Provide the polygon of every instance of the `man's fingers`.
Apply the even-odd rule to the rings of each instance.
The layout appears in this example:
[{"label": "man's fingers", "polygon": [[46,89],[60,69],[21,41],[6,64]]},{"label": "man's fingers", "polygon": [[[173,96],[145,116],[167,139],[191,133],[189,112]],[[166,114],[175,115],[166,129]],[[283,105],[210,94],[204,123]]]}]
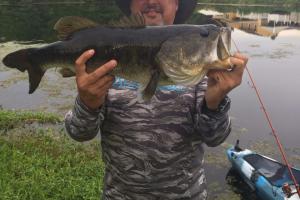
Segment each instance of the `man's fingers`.
[{"label": "man's fingers", "polygon": [[107,81],[100,85],[98,85],[96,86],[98,87],[93,90],[95,94],[98,98],[100,98],[105,95],[106,95],[108,90],[112,87],[113,81]]},{"label": "man's fingers", "polygon": [[217,75],[219,70],[217,70],[211,69],[213,70],[209,70],[207,74],[208,77],[210,78],[217,79]]},{"label": "man's fingers", "polygon": [[93,98],[99,98],[104,94],[107,92],[107,91],[112,85],[114,81],[114,77],[110,76],[107,76],[103,77],[96,82],[89,86],[89,88],[85,90],[86,94],[85,96],[89,96]]},{"label": "man's fingers", "polygon": [[242,60],[245,62],[245,66],[246,65],[248,61],[248,57],[240,53],[236,53],[232,56],[234,57]]},{"label": "man's fingers", "polygon": [[248,61],[239,58],[233,57],[232,58],[231,56],[230,61],[234,67],[233,70],[236,73],[243,74],[244,69],[246,65],[246,62]]},{"label": "man's fingers", "polygon": [[89,59],[94,55],[95,51],[93,50],[88,50],[84,52],[75,62],[75,68],[77,76],[79,76],[86,73],[86,63],[88,60]]},{"label": "man's fingers", "polygon": [[115,76],[107,75],[105,76],[100,79],[95,83],[94,83],[97,88],[101,88],[108,83],[113,83],[115,78],[113,77]]},{"label": "man's fingers", "polygon": [[103,91],[105,91],[106,94],[107,90],[111,88],[113,83],[113,81],[109,81],[105,83],[100,89]]},{"label": "man's fingers", "polygon": [[90,74],[93,78],[93,81],[98,81],[98,79],[106,75],[114,69],[117,65],[117,61],[116,60],[112,60],[108,62],[103,65]]},{"label": "man's fingers", "polygon": [[226,74],[228,73],[227,71],[215,70],[210,70],[207,75],[208,77],[208,84],[211,85],[215,84],[219,82],[221,83],[224,82]]}]

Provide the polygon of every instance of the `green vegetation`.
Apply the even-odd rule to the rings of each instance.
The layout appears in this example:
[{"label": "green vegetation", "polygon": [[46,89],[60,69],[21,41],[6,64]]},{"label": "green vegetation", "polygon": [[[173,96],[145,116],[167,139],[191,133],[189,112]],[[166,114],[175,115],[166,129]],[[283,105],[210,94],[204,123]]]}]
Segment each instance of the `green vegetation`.
[{"label": "green vegetation", "polygon": [[18,111],[14,111],[0,110],[0,130],[8,130],[24,124],[29,124],[33,122],[46,123],[53,123],[60,122],[61,118],[58,116],[54,114],[48,114],[41,112],[34,112],[24,111],[22,112]]},{"label": "green vegetation", "polygon": [[[0,34],[0,40],[7,41],[34,41],[36,40],[48,42],[52,42],[57,40],[56,32],[53,29],[54,25],[61,17],[68,16],[79,16],[91,19],[101,24],[105,24],[110,21],[117,19],[122,15],[121,12],[114,3],[106,1],[87,1],[90,3],[80,3],[80,1],[73,1],[73,3],[63,4],[56,4],[50,1],[49,0],[50,5],[42,1],[36,1],[32,3],[43,3],[41,4],[32,4],[31,1],[6,1],[11,3],[7,6],[0,6],[0,21],[1,25]],[[61,3],[65,1],[56,1]],[[0,4],[4,2],[0,0]]]},{"label": "green vegetation", "polygon": [[[252,3],[256,4],[275,3],[300,3],[300,1],[298,0],[199,0],[198,2],[218,3],[245,3],[252,4]],[[60,1],[54,1],[57,2],[63,3],[64,2],[83,3],[90,3],[98,1],[98,2],[105,3],[109,3],[114,2],[111,0],[58,0]],[[43,2],[40,0],[0,0],[0,3],[6,3],[10,4],[19,3],[38,3]],[[47,0],[49,1],[43,1],[45,2],[51,2],[51,0]]]},{"label": "green vegetation", "polygon": [[[1,26],[0,33],[0,41],[36,41],[53,42],[57,40],[56,34],[53,27],[59,18],[66,16],[82,16],[93,20],[101,24],[106,24],[112,20],[117,20],[122,14],[118,7],[115,4],[113,0],[60,0],[56,1],[26,0],[0,0],[0,22]],[[205,7],[218,10],[219,11],[226,11],[231,12],[237,9],[243,12],[271,12],[275,10],[294,11],[298,10],[297,5],[289,5],[292,4],[300,4],[300,0],[265,0],[261,1],[257,0],[199,0],[199,3],[234,3],[253,4],[276,5],[278,7],[252,7],[212,6],[208,7],[204,5],[200,5],[201,8]]]},{"label": "green vegetation", "polygon": [[[0,200],[35,200],[39,199],[48,200],[77,200],[81,199],[98,200],[101,195],[102,189],[102,181],[104,173],[104,165],[101,159],[99,145],[97,142],[85,143],[79,143],[75,142],[66,135],[63,128],[45,128],[46,124],[55,122],[59,117],[55,115],[26,113],[22,113],[0,110],[0,122],[2,123],[0,131]],[[16,126],[3,132],[3,120],[8,121],[16,122]],[[41,123],[37,126],[32,127],[27,125],[25,127],[25,122],[34,119]],[[10,116],[5,119],[5,115]],[[8,127],[4,126],[5,130]]]}]

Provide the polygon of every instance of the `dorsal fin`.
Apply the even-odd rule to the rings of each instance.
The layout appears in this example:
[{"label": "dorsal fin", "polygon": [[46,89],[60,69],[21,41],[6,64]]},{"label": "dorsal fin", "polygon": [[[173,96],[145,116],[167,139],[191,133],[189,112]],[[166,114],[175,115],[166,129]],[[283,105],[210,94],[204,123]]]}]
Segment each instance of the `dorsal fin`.
[{"label": "dorsal fin", "polygon": [[116,21],[110,22],[109,26],[119,28],[143,28],[147,25],[145,25],[145,21],[144,17],[140,14],[136,14],[128,17],[126,16],[122,18],[118,21]]},{"label": "dorsal fin", "polygon": [[54,31],[55,29],[58,33],[58,37],[60,40],[64,40],[68,38],[71,34],[75,32],[86,28],[90,28],[98,26],[98,24],[97,23],[85,18],[76,16],[68,16],[66,17],[60,18],[54,26]]}]

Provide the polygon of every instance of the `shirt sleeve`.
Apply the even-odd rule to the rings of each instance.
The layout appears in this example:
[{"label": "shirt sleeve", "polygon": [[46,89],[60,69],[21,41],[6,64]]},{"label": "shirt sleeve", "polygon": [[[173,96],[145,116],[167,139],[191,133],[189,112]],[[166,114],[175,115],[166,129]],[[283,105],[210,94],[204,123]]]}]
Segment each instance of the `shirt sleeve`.
[{"label": "shirt sleeve", "polygon": [[100,131],[100,127],[104,119],[104,106],[103,106],[97,110],[91,110],[86,106],[84,104],[77,95],[74,106],[73,110],[69,111],[65,116],[65,127],[70,137],[79,142],[90,140],[94,138]]},{"label": "shirt sleeve", "polygon": [[196,92],[197,103],[196,104],[196,112],[194,122],[196,132],[200,135],[202,141],[208,145],[208,146],[213,147],[220,145],[229,135],[231,131],[231,120],[228,113],[230,108],[231,102],[230,98],[226,96],[220,104],[216,111],[211,110],[207,108],[204,97],[207,86],[206,83],[201,83],[201,85],[196,87],[197,91]]}]

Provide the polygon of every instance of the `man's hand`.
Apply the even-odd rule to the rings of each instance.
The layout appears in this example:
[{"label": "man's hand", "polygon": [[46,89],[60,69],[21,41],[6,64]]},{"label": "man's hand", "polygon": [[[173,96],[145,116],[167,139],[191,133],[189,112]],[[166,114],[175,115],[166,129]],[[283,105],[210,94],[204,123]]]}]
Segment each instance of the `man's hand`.
[{"label": "man's hand", "polygon": [[86,62],[94,55],[95,51],[93,50],[88,50],[81,55],[76,61],[75,63],[76,75],[76,79],[78,91],[79,96],[82,102],[89,108],[93,110],[97,109],[104,103],[106,94],[107,94],[108,89],[112,86],[114,79],[113,75],[108,75],[109,71],[110,72],[117,66],[117,62],[114,60],[112,60],[103,65],[91,73],[86,73]]},{"label": "man's hand", "polygon": [[230,58],[230,61],[234,67],[233,70],[229,71],[215,70],[210,70],[207,75],[208,77],[208,85],[207,90],[205,95],[205,99],[207,107],[212,110],[216,110],[218,107],[220,103],[229,92],[236,87],[241,84],[243,73],[247,63],[248,59],[247,57],[239,53],[235,53],[233,57]]}]

